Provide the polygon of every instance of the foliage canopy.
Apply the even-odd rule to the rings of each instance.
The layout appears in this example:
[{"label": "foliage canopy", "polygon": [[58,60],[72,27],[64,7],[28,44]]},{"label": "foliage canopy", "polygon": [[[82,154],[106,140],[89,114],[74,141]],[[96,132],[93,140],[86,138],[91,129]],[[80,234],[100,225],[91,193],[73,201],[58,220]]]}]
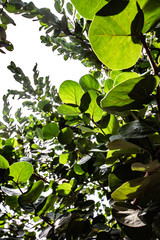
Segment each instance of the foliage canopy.
[{"label": "foliage canopy", "polygon": [[[65,60],[71,58],[80,60],[85,66],[90,68],[89,73],[81,77],[78,83],[73,80],[67,80],[62,83],[58,93],[55,87],[51,85],[49,77],[40,77],[36,63],[33,69],[33,82],[28,78],[20,67],[13,62],[7,67],[13,74],[15,80],[21,84],[23,91],[9,90],[4,97],[3,119],[0,123],[0,196],[1,205],[0,222],[0,233],[1,239],[29,239],[78,240],[82,239],[113,240],[131,239],[140,240],[153,240],[160,239],[160,136],[160,89],[159,82],[160,28],[160,0],[116,0],[104,1],[72,0],[67,2],[63,0],[54,0],[54,5],[57,12],[57,16],[46,8],[38,9],[33,2],[27,3],[17,0],[1,0],[0,50],[4,54],[4,49],[13,51],[13,46],[7,39],[6,30],[8,24],[16,25],[12,18],[12,14],[20,14],[24,17],[38,20],[40,24],[40,30],[45,28],[45,36],[41,36],[42,43],[63,55]],[[17,109],[14,116],[11,112],[10,99],[19,98],[22,102],[22,107],[29,109],[29,115],[25,117],[22,108]]]}]

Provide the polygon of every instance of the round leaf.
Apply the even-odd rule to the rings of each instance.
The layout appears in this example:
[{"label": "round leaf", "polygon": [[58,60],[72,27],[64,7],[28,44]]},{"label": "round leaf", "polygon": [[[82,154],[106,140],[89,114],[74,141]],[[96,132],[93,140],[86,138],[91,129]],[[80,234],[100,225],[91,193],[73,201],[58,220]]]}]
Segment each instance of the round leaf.
[{"label": "round leaf", "polygon": [[123,69],[128,68],[134,65],[137,61],[141,52],[142,46],[138,43],[134,43],[132,38],[131,25],[137,13],[137,8],[136,1],[122,1],[116,0],[118,1],[111,1],[99,12],[97,14],[94,18],[89,31],[89,39],[92,47],[94,51],[100,60],[111,69]]},{"label": "round leaf", "polygon": [[12,176],[14,181],[18,183],[21,182],[25,182],[30,178],[33,173],[33,167],[30,163],[26,162],[16,162],[18,163],[13,163],[10,167],[10,176]]},{"label": "round leaf", "polygon": [[59,133],[59,127],[57,123],[53,122],[54,123],[49,123],[45,125],[42,129],[42,131],[44,138],[48,140],[54,138],[52,137],[57,137]]},{"label": "round leaf", "polygon": [[89,74],[87,74],[81,77],[79,82],[83,90],[86,92],[90,90],[98,90],[100,86],[98,81],[91,75]]},{"label": "round leaf", "polygon": [[60,87],[59,91],[59,95],[61,99],[64,103],[74,104],[76,105],[80,105],[80,100],[83,94],[83,91],[81,87],[77,82],[71,80],[67,80],[63,82]]},{"label": "round leaf", "polygon": [[9,163],[1,154],[0,156],[0,169],[5,169],[9,168]]},{"label": "round leaf", "polygon": [[107,2],[104,0],[93,0],[95,1],[89,0],[80,0],[82,1],[76,0],[71,0],[71,1],[74,5],[78,12],[84,17],[88,19],[92,19],[94,15],[95,15],[97,11],[101,9]]}]

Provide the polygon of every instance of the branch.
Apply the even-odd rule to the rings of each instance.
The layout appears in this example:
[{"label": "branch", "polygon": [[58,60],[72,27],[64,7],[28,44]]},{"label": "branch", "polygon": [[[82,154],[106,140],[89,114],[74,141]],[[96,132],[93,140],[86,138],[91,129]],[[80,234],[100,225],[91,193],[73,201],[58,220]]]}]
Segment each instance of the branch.
[{"label": "branch", "polygon": [[[145,37],[142,33],[141,36],[141,41],[143,45],[143,46],[145,49],[150,63],[153,70],[154,74],[155,75],[159,76],[159,71],[157,66],[155,62],[156,61],[154,61],[149,48],[145,39]],[[157,88],[156,98],[158,107],[159,121],[160,119],[160,82]]]}]

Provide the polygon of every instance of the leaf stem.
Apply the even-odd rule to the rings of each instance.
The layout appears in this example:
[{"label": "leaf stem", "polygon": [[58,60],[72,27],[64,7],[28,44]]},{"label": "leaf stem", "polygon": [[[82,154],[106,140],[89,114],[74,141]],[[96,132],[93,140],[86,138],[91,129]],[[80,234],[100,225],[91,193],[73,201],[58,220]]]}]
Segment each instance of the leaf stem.
[{"label": "leaf stem", "polygon": [[[141,36],[141,41],[143,45],[144,49],[145,47],[146,53],[147,55],[151,66],[153,70],[154,74],[155,75],[159,76],[159,71],[157,66],[151,54],[151,52],[145,39],[145,37],[142,33]],[[156,98],[158,107],[159,120],[160,122],[160,82],[157,88]]]}]

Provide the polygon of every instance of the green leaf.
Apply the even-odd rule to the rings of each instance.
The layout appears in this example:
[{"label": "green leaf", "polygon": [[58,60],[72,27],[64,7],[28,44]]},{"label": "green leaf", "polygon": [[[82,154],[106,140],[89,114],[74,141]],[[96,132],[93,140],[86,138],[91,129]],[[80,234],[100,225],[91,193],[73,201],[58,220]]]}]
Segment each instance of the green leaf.
[{"label": "green leaf", "polygon": [[120,139],[116,139],[118,140],[115,140],[111,142],[108,143],[108,147],[110,150],[121,149],[126,149],[130,148],[131,150],[131,148],[136,149],[141,149],[141,147],[135,144],[125,141],[127,140]]},{"label": "green leaf", "polygon": [[81,114],[81,112],[79,108],[78,107],[74,107],[69,105],[64,104],[60,106],[57,108],[58,113],[63,115],[72,116],[76,116]]},{"label": "green leaf", "polygon": [[70,155],[69,153],[62,153],[59,158],[59,162],[62,164],[66,164],[68,162]]},{"label": "green leaf", "polygon": [[38,181],[33,183],[32,187],[27,192],[23,194],[19,197],[18,201],[20,205],[26,205],[30,203],[33,203],[38,199],[44,188],[44,182],[41,180]]},{"label": "green leaf", "polygon": [[65,195],[68,195],[70,193],[72,186],[70,183],[63,183],[59,185],[58,184],[57,190],[56,190],[58,194],[63,195],[61,196]]},{"label": "green leaf", "polygon": [[42,134],[42,129],[40,128],[36,128],[36,132],[38,137],[42,140],[44,139],[43,132]]},{"label": "green leaf", "polygon": [[113,88],[114,81],[110,78],[106,79],[104,86],[104,92],[107,93]]},{"label": "green leaf", "polygon": [[88,19],[92,19],[93,17],[96,13],[98,11],[105,5],[107,1],[103,0],[93,0],[95,1],[89,0],[80,0],[82,1],[76,0],[71,0],[71,1],[74,5],[77,10],[83,17]]},{"label": "green leaf", "polygon": [[73,6],[69,1],[66,5],[67,10],[70,15],[73,15]]},{"label": "green leaf", "polygon": [[84,91],[86,92],[90,90],[99,90],[100,86],[98,80],[96,80],[96,78],[89,74],[85,74],[87,75],[82,76],[80,79],[79,83]]},{"label": "green leaf", "polygon": [[40,215],[45,213],[49,211],[52,207],[56,200],[57,200],[58,196],[57,196],[54,194],[50,194],[44,201],[42,204],[43,207],[39,210],[39,208],[37,212],[36,210],[37,215]]},{"label": "green leaf", "polygon": [[144,107],[143,104],[145,104],[149,103],[152,99],[150,95],[158,84],[158,77],[156,77],[151,75],[147,75],[145,76],[136,78],[132,78],[120,83],[111,89],[107,94],[101,101],[101,104],[102,108],[108,112],[114,112],[116,111],[121,112],[126,110],[135,109],[139,109]]},{"label": "green leaf", "polygon": [[60,97],[63,102],[65,103],[78,105],[79,107],[80,103],[80,100],[83,94],[83,91],[81,87],[77,82],[71,80],[67,80],[65,81],[60,85],[59,94]]},{"label": "green leaf", "polygon": [[98,12],[94,18],[89,30],[89,39],[92,47],[97,56],[108,68],[113,69],[123,69],[128,68],[134,65],[137,61],[140,55],[142,47],[141,44],[135,44],[132,39],[131,26],[132,22],[137,14],[137,10],[136,1],[130,1],[114,0],[116,1],[111,1]]},{"label": "green leaf", "polygon": [[3,11],[1,16],[1,20],[3,24],[13,24],[15,27],[16,25],[13,19],[7,14]]},{"label": "green leaf", "polygon": [[115,191],[117,188],[121,186],[122,182],[115,174],[111,173],[110,175],[109,173],[108,181],[109,189],[110,187],[111,191]]},{"label": "green leaf", "polygon": [[157,131],[155,129],[149,126],[142,121],[138,120],[134,121],[130,123],[123,125],[119,130],[120,135],[124,138],[144,138],[152,134]]},{"label": "green leaf", "polygon": [[123,184],[112,193],[111,197],[116,201],[121,201],[129,199],[133,199],[137,197],[138,197],[143,194],[143,191],[138,192],[138,191],[141,187],[145,180],[144,179],[146,178],[140,177],[142,178],[138,178],[127,182]]},{"label": "green leaf", "polygon": [[15,196],[6,196],[5,199],[5,204],[7,205],[12,209],[14,209],[18,207],[19,206],[18,201],[18,196],[14,195]]},{"label": "green leaf", "polygon": [[91,102],[91,98],[89,92],[85,92],[87,93],[84,93],[81,99],[81,103],[79,108],[81,112],[82,113],[86,112],[89,107],[89,106]]},{"label": "green leaf", "polygon": [[75,163],[73,168],[75,173],[78,175],[83,175],[84,173],[84,172],[79,164]]},{"label": "green leaf", "polygon": [[150,163],[146,164],[144,164],[139,162],[135,163],[132,164],[131,169],[134,171],[151,172],[152,172],[156,171],[160,169],[160,164],[158,160],[155,160]]},{"label": "green leaf", "polygon": [[96,122],[100,120],[103,114],[103,110],[98,106],[97,102],[97,98],[98,96],[96,91],[92,90],[88,91],[88,92],[90,96],[91,100],[88,110],[84,113],[89,113],[91,118]]},{"label": "green leaf", "polygon": [[121,201],[129,199],[140,198],[140,199],[144,197],[145,201],[158,200],[160,199],[160,185],[159,187],[160,176],[159,172],[156,173],[146,177],[142,177],[126,182],[121,186],[114,191],[111,196],[115,201]]},{"label": "green leaf", "polygon": [[9,163],[1,154],[0,156],[0,169],[5,169],[9,168]]},{"label": "green leaf", "polygon": [[73,138],[73,132],[71,128],[67,127],[66,127],[62,129],[58,137],[59,142],[62,144],[70,144],[72,142]]},{"label": "green leaf", "polygon": [[119,222],[127,226],[132,227],[132,228],[145,226],[146,224],[143,223],[138,216],[140,210],[139,210],[132,204],[131,204],[124,202],[117,202],[113,204],[113,208],[112,213],[114,218]]},{"label": "green leaf", "polygon": [[116,77],[116,78],[114,82],[114,86],[115,86],[120,83],[124,81],[129,80],[129,79],[139,77],[139,75],[135,72],[124,72],[120,74]]},{"label": "green leaf", "polygon": [[15,183],[25,182],[30,178],[33,173],[33,167],[30,163],[26,162],[16,162],[11,165],[9,169],[10,169],[10,176],[14,177],[13,178],[13,181],[17,182]]},{"label": "green leaf", "polygon": [[119,125],[118,121],[114,115],[110,115],[109,123],[108,124],[106,128],[103,128],[103,132],[106,134],[117,134],[118,128],[119,130]]},{"label": "green leaf", "polygon": [[47,124],[42,128],[42,132],[45,139],[50,140],[48,139],[53,139],[53,138],[58,136],[59,132],[59,127],[57,123],[53,122]]},{"label": "green leaf", "polygon": [[155,22],[159,20],[160,18],[159,11],[160,13],[160,0],[151,0],[153,1],[147,0],[138,0],[138,2],[140,6],[143,11],[144,15],[144,20],[143,33],[147,32]]}]

